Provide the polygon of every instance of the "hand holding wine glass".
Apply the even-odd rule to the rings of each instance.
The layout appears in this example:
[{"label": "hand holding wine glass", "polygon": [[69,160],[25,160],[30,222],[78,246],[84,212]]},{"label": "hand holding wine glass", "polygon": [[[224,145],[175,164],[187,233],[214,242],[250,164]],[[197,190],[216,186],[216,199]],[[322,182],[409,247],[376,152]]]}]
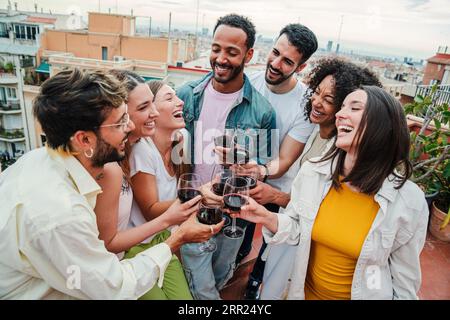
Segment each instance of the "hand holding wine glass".
[{"label": "hand holding wine glass", "polygon": [[186,173],[181,175],[178,181],[178,187],[177,194],[182,204],[194,198],[199,195],[201,195],[200,188],[202,186],[202,182],[200,176],[196,174],[190,173]]},{"label": "hand holding wine glass", "polygon": [[[249,187],[247,178],[234,176],[235,177],[228,178],[225,184],[223,201],[224,203],[224,208],[230,211],[230,213],[239,213],[242,206],[248,203],[247,202],[249,194]],[[236,218],[233,218],[231,226],[224,228],[223,233],[226,237],[234,239],[242,237],[244,234],[244,230],[236,225]]]},{"label": "hand holding wine glass", "polygon": [[[200,223],[208,225],[216,225],[223,221],[223,214],[221,208],[217,205],[212,205],[201,203],[197,215],[197,219]],[[214,240],[211,237],[209,240],[203,243],[199,248],[200,251],[205,252],[213,252],[216,250],[217,246]],[[210,230],[213,232],[213,229]]]}]

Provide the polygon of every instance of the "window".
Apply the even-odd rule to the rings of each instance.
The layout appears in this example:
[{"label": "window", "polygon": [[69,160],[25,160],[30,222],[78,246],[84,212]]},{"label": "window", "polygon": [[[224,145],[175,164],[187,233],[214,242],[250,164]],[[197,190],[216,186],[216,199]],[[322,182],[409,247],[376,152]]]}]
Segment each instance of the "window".
[{"label": "window", "polygon": [[107,47],[102,47],[102,60],[108,60],[108,52]]},{"label": "window", "polygon": [[9,37],[6,24],[4,23],[0,23],[0,37],[4,37],[8,38]]},{"label": "window", "polygon": [[25,26],[21,25],[23,26],[20,26],[20,30],[21,38],[24,39],[26,38],[26,33],[25,35],[26,30]]},{"label": "window", "polygon": [[15,33],[15,37],[18,39],[22,39],[35,40],[36,38],[36,34],[40,33],[39,32],[38,26],[28,25],[15,25],[14,28]]},{"label": "window", "polygon": [[16,90],[15,88],[9,88],[8,86],[6,93],[7,91],[7,97],[10,99],[17,99]]}]

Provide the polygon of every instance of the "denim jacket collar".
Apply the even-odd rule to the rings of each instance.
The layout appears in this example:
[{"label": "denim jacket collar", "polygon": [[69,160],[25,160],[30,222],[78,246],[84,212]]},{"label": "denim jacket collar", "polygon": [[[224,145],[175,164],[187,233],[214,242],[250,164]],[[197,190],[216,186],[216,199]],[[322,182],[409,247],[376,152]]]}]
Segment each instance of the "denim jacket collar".
[{"label": "denim jacket collar", "polygon": [[[244,81],[243,90],[238,98],[236,102],[236,105],[241,104],[242,100],[246,99],[250,105],[252,101],[252,89],[251,84],[247,76],[244,73]],[[203,94],[204,91],[211,80],[213,76],[213,72],[209,72],[205,77],[198,81],[191,84],[193,88],[193,93],[194,95]]]}]

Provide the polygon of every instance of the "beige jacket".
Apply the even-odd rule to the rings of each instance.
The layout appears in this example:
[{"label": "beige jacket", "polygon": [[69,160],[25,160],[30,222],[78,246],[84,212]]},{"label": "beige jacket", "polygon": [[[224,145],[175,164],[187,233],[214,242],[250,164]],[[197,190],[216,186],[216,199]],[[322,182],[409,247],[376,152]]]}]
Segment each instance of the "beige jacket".
[{"label": "beige jacket", "polygon": [[[429,212],[423,193],[414,183],[407,181],[401,189],[397,190],[390,179],[386,179],[381,189],[375,196],[375,201],[379,204],[380,208],[365,240],[354,273],[351,294],[351,299],[418,299],[417,295],[421,282],[421,273],[419,256],[425,241]],[[331,187],[330,173],[331,169],[331,161],[317,163],[306,162],[302,167],[292,186],[291,200],[283,215],[278,213],[278,230],[275,235],[263,227],[264,237],[269,244],[286,243],[297,246],[295,261],[287,296],[288,299],[304,299],[304,287],[310,252],[311,234],[315,219],[321,203]]]}]

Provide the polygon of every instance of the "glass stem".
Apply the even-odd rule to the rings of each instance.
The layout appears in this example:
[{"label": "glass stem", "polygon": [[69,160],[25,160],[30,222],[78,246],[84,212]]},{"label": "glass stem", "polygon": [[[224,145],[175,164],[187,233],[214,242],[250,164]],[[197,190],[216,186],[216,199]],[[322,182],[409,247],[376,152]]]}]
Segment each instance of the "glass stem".
[{"label": "glass stem", "polygon": [[234,233],[236,230],[236,218],[232,218],[232,227],[231,229]]}]

